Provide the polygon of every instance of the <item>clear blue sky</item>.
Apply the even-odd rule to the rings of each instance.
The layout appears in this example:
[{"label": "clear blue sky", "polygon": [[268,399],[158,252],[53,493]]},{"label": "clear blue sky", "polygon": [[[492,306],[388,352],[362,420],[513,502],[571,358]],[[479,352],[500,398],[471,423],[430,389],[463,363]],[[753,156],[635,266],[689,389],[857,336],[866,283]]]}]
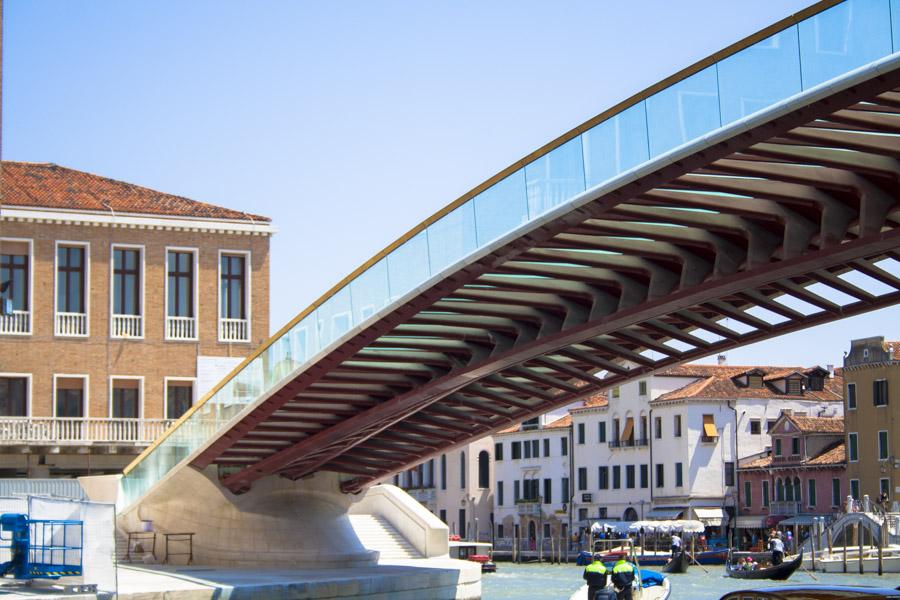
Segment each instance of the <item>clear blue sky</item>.
[{"label": "clear blue sky", "polygon": [[[272,330],[279,327],[351,270],[442,206],[544,143],[642,88],[807,5],[811,0],[726,1],[722,0],[639,0],[630,2],[436,1],[335,2],[191,0],[4,0],[3,159],[61,164],[189,197],[271,216],[280,231],[272,240]],[[850,338],[881,334],[900,338],[900,308],[894,308],[730,352],[731,364],[838,364]]]}]

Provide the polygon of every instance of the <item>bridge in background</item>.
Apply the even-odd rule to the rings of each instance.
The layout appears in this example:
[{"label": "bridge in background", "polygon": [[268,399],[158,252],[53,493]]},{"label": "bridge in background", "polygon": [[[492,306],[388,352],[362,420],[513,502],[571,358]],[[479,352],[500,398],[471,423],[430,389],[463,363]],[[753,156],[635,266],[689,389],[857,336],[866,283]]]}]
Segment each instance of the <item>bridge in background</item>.
[{"label": "bridge in background", "polygon": [[321,471],[341,472],[343,491],[353,492],[424,459],[605,388],[681,362],[897,303],[900,297],[900,59],[900,6],[896,0],[827,0],[782,21],[656,85],[560,137],[457,200],[379,254],[295,318],[209,394],[127,469],[121,483],[120,508],[134,504],[160,481],[189,466],[200,470],[217,464],[222,486],[241,493],[269,474],[296,479]]}]

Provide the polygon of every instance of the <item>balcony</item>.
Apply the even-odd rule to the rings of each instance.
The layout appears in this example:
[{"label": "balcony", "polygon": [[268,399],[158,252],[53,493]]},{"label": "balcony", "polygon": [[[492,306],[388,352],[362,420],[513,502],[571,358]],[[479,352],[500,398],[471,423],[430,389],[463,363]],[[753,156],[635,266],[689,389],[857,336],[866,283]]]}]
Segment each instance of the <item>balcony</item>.
[{"label": "balcony", "polygon": [[194,317],[166,316],[166,339],[171,340],[197,340],[196,321]]},{"label": "balcony", "polygon": [[41,417],[0,417],[0,445],[55,444],[69,445],[103,443],[150,444],[172,424],[175,420],[159,419],[108,418],[63,418]]},{"label": "balcony", "polygon": [[618,448],[645,447],[649,445],[649,438],[638,438],[640,439],[618,440],[613,440],[608,443],[609,448],[613,449]]},{"label": "balcony", "polygon": [[794,501],[774,501],[770,503],[769,510],[769,514],[773,516],[793,516],[801,513],[801,503]]},{"label": "balcony", "polygon": [[701,443],[705,443],[714,444],[718,442],[719,437],[715,436],[701,435],[700,439]]},{"label": "balcony", "polygon": [[521,516],[541,516],[541,503],[540,499],[526,499],[524,500],[520,500],[516,502],[517,508],[517,513]]},{"label": "balcony", "polygon": [[8,314],[0,315],[0,334],[7,335],[29,335],[31,331],[30,311],[23,311],[15,310]]},{"label": "balcony", "polygon": [[219,340],[225,342],[245,342],[249,341],[249,322],[245,319],[220,318],[219,323]]},{"label": "balcony", "polygon": [[57,312],[55,322],[55,335],[63,337],[84,337],[88,335],[87,318],[87,313],[79,313]]},{"label": "balcony", "polygon": [[111,336],[115,338],[139,338],[143,337],[142,319],[142,315],[132,315],[114,314],[112,317],[112,331]]},{"label": "balcony", "polygon": [[412,488],[405,490],[409,495],[422,504],[433,504],[436,499],[436,490],[432,487],[427,488]]}]

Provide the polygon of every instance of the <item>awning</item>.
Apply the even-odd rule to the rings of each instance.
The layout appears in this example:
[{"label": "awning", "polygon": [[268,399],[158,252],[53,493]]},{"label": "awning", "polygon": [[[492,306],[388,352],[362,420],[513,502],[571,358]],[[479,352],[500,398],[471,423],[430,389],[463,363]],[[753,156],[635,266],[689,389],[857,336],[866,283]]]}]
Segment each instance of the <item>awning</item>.
[{"label": "awning", "polygon": [[718,437],[718,433],[715,424],[713,415],[703,415],[703,419],[704,435],[707,437]]},{"label": "awning", "polygon": [[628,442],[632,440],[633,435],[634,423],[633,418],[627,418],[625,423],[625,427],[622,434],[621,438],[623,442]]},{"label": "awning", "polygon": [[766,516],[738,516],[736,520],[736,528],[743,529],[761,529],[766,527]]},{"label": "awning", "polygon": [[719,527],[727,520],[727,518],[722,508],[718,507],[708,507],[704,508],[698,507],[694,507],[693,510],[697,518],[708,526]]},{"label": "awning", "polygon": [[658,507],[650,510],[647,516],[648,519],[653,520],[672,520],[679,519],[683,513],[685,509],[684,507]]},{"label": "awning", "polygon": [[811,515],[797,515],[781,521],[777,524],[780,526],[791,526],[795,525],[802,526],[812,526],[815,522],[817,516]]}]

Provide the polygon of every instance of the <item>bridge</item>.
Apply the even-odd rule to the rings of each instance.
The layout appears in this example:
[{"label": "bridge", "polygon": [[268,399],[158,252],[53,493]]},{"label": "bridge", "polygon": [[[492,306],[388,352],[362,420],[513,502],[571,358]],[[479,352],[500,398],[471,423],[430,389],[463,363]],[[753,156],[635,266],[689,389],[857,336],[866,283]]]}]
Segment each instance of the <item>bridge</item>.
[{"label": "bridge", "polygon": [[542,147],[452,203],[374,257],[297,316],[217,386],[126,469],[118,499],[121,511],[140,504],[163,482],[190,470],[206,473],[225,494],[244,494],[265,480],[301,480],[313,474],[334,473],[341,492],[352,493],[423,460],[558,406],[666,367],[808,327],[895,304],[900,300],[900,57],[900,7],[888,0],[826,0],[786,19],[641,92]]}]

